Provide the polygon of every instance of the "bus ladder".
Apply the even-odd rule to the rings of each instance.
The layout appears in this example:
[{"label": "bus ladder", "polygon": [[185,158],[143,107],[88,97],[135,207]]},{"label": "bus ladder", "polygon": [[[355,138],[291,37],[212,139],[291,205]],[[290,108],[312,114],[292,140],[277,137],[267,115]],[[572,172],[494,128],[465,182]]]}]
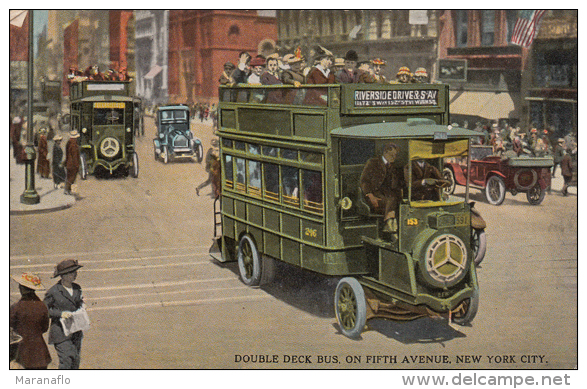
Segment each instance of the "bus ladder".
[{"label": "bus ladder", "polygon": [[213,204],[214,210],[214,239],[218,239],[222,237],[220,236],[222,235],[218,234],[219,229],[221,233],[221,215],[220,196],[218,196],[214,201],[214,206]]}]

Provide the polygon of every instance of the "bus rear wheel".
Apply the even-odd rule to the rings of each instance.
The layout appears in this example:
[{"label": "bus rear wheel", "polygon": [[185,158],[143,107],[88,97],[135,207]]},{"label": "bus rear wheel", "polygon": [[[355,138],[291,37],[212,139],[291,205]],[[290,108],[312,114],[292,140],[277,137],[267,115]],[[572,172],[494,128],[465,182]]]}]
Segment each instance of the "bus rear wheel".
[{"label": "bus rear wheel", "polygon": [[243,282],[244,283],[249,286],[259,286],[261,281],[262,272],[261,271],[261,257],[254,241],[249,235],[244,235],[241,239],[238,246],[237,258],[240,276]]},{"label": "bus rear wheel", "polygon": [[338,323],[343,334],[350,338],[355,338],[359,337],[366,323],[366,301],[364,291],[361,285],[355,278],[349,277],[345,277],[338,282],[335,294],[335,310]]}]

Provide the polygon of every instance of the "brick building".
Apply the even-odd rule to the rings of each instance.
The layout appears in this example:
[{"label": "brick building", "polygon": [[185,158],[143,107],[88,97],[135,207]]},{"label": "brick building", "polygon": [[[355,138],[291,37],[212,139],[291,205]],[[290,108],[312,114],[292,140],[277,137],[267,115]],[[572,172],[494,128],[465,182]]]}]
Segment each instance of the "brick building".
[{"label": "brick building", "polygon": [[217,99],[218,89],[218,80],[225,62],[230,61],[236,64],[240,51],[247,51],[254,56],[261,52],[268,54],[273,52],[277,35],[277,24],[275,16],[271,12],[238,10],[171,10],[169,15],[168,86],[169,102],[191,104],[201,99],[211,101]]}]

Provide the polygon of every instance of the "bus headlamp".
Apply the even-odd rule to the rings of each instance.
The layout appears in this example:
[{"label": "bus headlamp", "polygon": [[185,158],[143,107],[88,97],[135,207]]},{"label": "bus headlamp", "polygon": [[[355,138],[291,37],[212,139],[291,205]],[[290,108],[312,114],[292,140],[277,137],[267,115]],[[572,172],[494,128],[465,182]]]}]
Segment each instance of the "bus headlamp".
[{"label": "bus headlamp", "polygon": [[467,247],[463,241],[457,236],[450,234],[442,234],[437,236],[429,243],[421,261],[420,271],[425,280],[431,285],[435,287],[442,288],[452,287],[462,280],[466,274],[470,265],[470,259],[467,252]]},{"label": "bus headlamp", "polygon": [[352,206],[353,202],[352,201],[349,197],[343,197],[339,202],[339,204],[342,210],[349,210]]}]

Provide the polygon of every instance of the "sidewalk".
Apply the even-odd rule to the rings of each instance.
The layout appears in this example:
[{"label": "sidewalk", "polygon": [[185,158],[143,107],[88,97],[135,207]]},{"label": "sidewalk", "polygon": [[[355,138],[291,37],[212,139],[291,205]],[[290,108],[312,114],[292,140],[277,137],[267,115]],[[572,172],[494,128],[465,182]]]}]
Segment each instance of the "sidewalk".
[{"label": "sidewalk", "polygon": [[[25,165],[18,165],[12,155],[10,157],[10,172],[9,170],[10,182],[9,186],[10,194],[10,214],[22,214],[46,212],[54,211],[64,209],[72,206],[76,201],[74,196],[64,194],[64,188],[59,188],[55,189],[53,183],[53,179],[46,179],[42,178],[35,172],[35,188],[40,198],[40,203],[31,205],[21,203],[20,198],[25,189]],[[35,164],[35,170],[36,172],[36,162]]]}]

